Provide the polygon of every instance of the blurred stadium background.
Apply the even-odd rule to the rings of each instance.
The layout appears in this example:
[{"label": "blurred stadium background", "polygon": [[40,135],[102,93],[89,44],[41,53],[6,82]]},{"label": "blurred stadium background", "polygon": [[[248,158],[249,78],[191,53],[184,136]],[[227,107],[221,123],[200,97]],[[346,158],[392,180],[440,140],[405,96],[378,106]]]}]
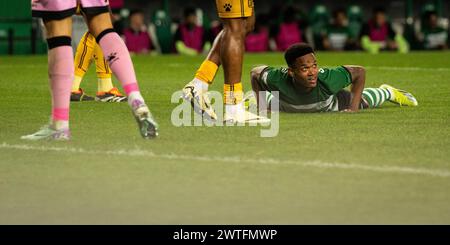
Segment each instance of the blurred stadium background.
[{"label": "blurred stadium background", "polygon": [[[426,24],[427,12],[436,12],[438,25],[448,33],[449,21],[449,1],[439,0],[381,0],[376,2],[370,1],[353,1],[349,0],[335,1],[316,1],[312,2],[296,0],[283,1],[269,0],[255,1],[257,22],[270,29],[276,28],[283,20],[283,14],[287,6],[295,7],[295,20],[302,22],[301,27],[305,41],[319,49],[323,47],[321,38],[327,27],[333,20],[333,13],[337,10],[344,10],[347,15],[347,24],[351,32],[359,42],[362,26],[371,18],[373,9],[382,6],[386,11],[387,21],[392,24],[395,33],[404,37],[412,50],[425,49],[423,42],[423,34]],[[190,1],[174,0],[154,0],[150,1],[138,0],[111,0],[114,13],[118,20],[115,26],[120,31],[129,25],[128,17],[131,11],[138,9],[144,13],[146,27],[151,28],[152,41],[157,45],[159,53],[170,53],[177,52],[174,48],[174,37],[177,25],[183,21],[183,9],[194,6],[197,10],[198,24],[203,26],[208,32],[212,28],[217,28],[218,24],[214,1],[194,0]],[[41,54],[46,52],[45,36],[42,31],[42,27],[38,21],[31,18],[30,13],[30,0],[18,0],[16,1],[1,1],[0,6],[0,55],[13,54]],[[74,17],[74,47],[86,29],[81,17]],[[361,45],[357,45],[356,49],[362,49]],[[446,40],[448,47],[448,34]]]}]

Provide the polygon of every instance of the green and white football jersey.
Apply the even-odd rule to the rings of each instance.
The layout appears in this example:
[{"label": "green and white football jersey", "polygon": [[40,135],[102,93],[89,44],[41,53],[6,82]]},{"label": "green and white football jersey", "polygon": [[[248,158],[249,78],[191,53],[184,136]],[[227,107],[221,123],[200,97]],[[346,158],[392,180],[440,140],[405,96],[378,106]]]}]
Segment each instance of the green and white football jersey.
[{"label": "green and white football jersey", "polygon": [[334,68],[323,68],[319,69],[317,86],[308,92],[302,86],[295,83],[292,77],[288,75],[288,68],[282,68],[266,67],[261,74],[260,80],[260,84],[264,90],[270,91],[279,91],[279,102],[281,111],[292,112],[315,112],[338,111],[338,102],[336,96],[337,93],[344,88],[350,85],[352,81],[350,73],[342,66]]}]

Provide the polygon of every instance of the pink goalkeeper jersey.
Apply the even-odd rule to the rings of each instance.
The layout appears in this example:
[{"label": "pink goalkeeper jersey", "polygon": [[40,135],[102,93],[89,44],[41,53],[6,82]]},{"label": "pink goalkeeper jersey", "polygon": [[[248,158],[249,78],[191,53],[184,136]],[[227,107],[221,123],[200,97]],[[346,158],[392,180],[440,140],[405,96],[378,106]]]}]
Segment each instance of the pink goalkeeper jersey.
[{"label": "pink goalkeeper jersey", "polygon": [[100,7],[104,7],[109,5],[109,0],[31,0],[32,10],[37,11],[44,11],[55,12],[62,11],[75,8],[77,7],[77,2],[79,2],[82,7],[85,8]]}]

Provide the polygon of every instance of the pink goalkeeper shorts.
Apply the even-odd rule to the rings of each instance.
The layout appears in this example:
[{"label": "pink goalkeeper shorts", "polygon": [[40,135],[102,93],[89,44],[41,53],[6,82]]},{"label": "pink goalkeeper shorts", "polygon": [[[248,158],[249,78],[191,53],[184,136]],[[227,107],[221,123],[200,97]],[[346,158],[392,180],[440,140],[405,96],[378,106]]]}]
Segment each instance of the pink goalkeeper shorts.
[{"label": "pink goalkeeper shorts", "polygon": [[109,12],[109,0],[31,0],[32,12],[32,17],[38,17],[50,20],[54,20],[63,19],[73,15],[76,11],[78,3],[79,4],[83,13],[90,15],[94,15],[102,13]]}]

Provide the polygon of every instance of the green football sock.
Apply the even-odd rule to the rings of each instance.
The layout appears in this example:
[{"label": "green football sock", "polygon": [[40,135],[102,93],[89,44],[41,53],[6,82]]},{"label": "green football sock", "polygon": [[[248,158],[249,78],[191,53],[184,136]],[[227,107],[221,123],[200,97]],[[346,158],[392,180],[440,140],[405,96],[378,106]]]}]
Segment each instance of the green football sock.
[{"label": "green football sock", "polygon": [[391,94],[389,90],[380,88],[365,88],[363,91],[362,95],[364,100],[368,103],[370,109],[371,108],[378,107],[382,105],[386,100],[390,100],[391,98]]}]

